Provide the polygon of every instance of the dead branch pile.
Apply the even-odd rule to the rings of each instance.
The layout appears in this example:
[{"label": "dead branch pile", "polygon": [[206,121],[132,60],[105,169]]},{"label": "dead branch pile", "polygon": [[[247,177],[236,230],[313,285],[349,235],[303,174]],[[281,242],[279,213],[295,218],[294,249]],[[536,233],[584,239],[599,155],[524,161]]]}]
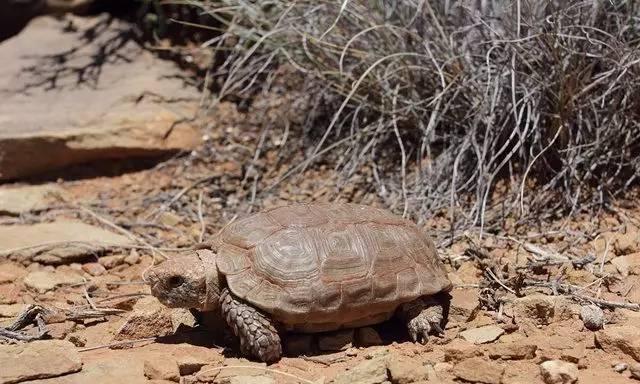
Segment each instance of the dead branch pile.
[{"label": "dead branch pile", "polygon": [[363,171],[373,174],[378,194],[393,207],[423,220],[438,212],[446,212],[458,229],[473,226],[489,229],[513,213],[523,220],[598,209],[626,192],[640,174],[638,151],[640,130],[640,3],[633,1],[424,1],[420,0],[268,1],[220,0],[193,3],[225,26],[225,32],[203,44],[221,53],[211,76],[222,84],[219,97],[248,98],[271,85],[276,68],[285,63],[304,74],[309,106],[301,132],[315,138],[299,171],[320,160],[332,163],[348,180]]}]

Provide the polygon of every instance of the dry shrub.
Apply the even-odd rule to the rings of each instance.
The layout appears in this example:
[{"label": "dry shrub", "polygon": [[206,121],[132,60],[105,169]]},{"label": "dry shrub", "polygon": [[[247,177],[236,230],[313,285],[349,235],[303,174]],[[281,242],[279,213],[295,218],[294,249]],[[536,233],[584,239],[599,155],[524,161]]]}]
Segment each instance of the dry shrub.
[{"label": "dry shrub", "polygon": [[304,85],[310,100],[302,136],[314,138],[303,164],[293,164],[292,171],[299,171],[320,160],[334,164],[347,181],[361,171],[373,174],[378,194],[395,210],[423,219],[445,211],[457,228],[477,226],[489,231],[513,214],[522,221],[599,209],[629,190],[640,173],[638,143],[640,133],[640,5],[635,1],[532,1],[319,0],[279,1],[224,0],[193,3],[225,25],[225,32],[204,44],[220,53],[210,78],[220,80],[220,97],[246,98],[270,86],[276,68],[286,63],[305,75]]}]

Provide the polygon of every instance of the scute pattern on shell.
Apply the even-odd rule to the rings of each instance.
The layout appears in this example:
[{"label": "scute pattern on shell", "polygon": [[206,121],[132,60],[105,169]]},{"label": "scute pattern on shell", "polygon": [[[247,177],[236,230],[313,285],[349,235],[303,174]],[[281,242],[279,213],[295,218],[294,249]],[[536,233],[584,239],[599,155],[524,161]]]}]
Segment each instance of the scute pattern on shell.
[{"label": "scute pattern on shell", "polygon": [[451,287],[442,263],[438,260],[433,242],[412,223],[381,209],[355,204],[328,204],[319,203],[286,206],[262,212],[233,223],[221,232],[218,253],[218,269],[226,276],[228,286],[236,296],[271,314],[275,319],[296,329],[306,331],[336,329],[342,326],[374,323],[390,317],[397,306],[421,296],[431,295]]}]

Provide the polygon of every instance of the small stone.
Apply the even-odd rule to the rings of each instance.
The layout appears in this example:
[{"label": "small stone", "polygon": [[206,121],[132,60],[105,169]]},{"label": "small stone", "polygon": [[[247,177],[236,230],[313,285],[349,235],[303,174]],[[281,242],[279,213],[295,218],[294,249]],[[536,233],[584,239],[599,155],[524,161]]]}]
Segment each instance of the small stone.
[{"label": "small stone", "polygon": [[355,338],[358,345],[366,347],[369,346],[380,345],[384,343],[380,335],[374,328],[370,327],[357,328]]},{"label": "small stone", "polygon": [[173,333],[173,323],[171,310],[163,305],[154,297],[145,297],[138,301],[129,315],[122,325],[116,332],[114,340],[118,341],[123,340],[128,340],[159,336],[166,336]]},{"label": "small stone", "polygon": [[178,366],[175,360],[165,358],[159,359],[145,360],[144,363],[144,374],[148,379],[165,380],[179,382],[180,374]]},{"label": "small stone", "polygon": [[87,341],[85,337],[79,334],[72,334],[68,336],[67,340],[73,344],[77,347],[83,347],[85,346]]},{"label": "small stone", "polygon": [[496,343],[491,345],[488,350],[488,354],[491,359],[515,360],[530,359],[534,358],[537,347],[535,344],[530,344],[518,342],[513,343]]},{"label": "small stone", "polygon": [[476,383],[495,384],[499,384],[504,373],[504,368],[494,363],[490,362],[478,357],[474,357],[460,362],[453,367],[453,374],[458,378],[465,381]]},{"label": "small stone", "polygon": [[73,331],[76,327],[76,323],[71,321],[64,321],[66,322],[55,323],[47,325],[48,334],[54,339],[65,339],[67,335]]},{"label": "small stone", "polygon": [[586,305],[581,307],[580,316],[586,328],[592,331],[596,331],[602,329],[604,324],[604,314],[603,310],[599,307],[595,305],[591,304],[592,305]]},{"label": "small stone", "polygon": [[543,379],[546,384],[569,384],[577,382],[578,378],[578,369],[575,364],[558,360],[549,360],[540,364],[540,368]]},{"label": "small stone", "polygon": [[595,333],[595,344],[606,352],[609,353],[616,353],[620,352],[629,356],[635,360],[640,362],[640,329],[632,326],[624,325],[620,326],[614,326],[608,327]]},{"label": "small stone", "polygon": [[102,264],[95,262],[91,262],[93,263],[87,263],[82,265],[82,270],[92,276],[98,276],[102,275],[106,273],[106,269]]},{"label": "small stone", "polygon": [[113,255],[109,256],[104,256],[99,258],[98,262],[107,269],[111,269],[123,264],[124,262],[125,256],[123,255]]},{"label": "small stone", "polygon": [[134,265],[138,263],[140,260],[140,256],[137,250],[136,249],[132,249],[130,252],[130,254],[125,257],[124,262],[130,265]]},{"label": "small stone", "polygon": [[284,337],[284,349],[287,354],[291,356],[296,356],[305,355],[309,354],[312,350],[313,336],[309,334],[289,334]]},{"label": "small stone", "polygon": [[490,325],[481,327],[467,330],[459,333],[461,337],[466,340],[475,344],[481,344],[493,342],[506,332],[499,326],[494,325]]},{"label": "small stone", "polygon": [[632,363],[629,367],[629,372],[630,370],[631,377],[637,380],[640,380],[640,363]]},{"label": "small stone", "polygon": [[628,364],[624,363],[613,363],[612,366],[613,370],[617,372],[617,373],[621,373],[623,372],[628,368]]},{"label": "small stone", "polygon": [[561,360],[577,364],[584,358],[585,350],[585,343],[578,343],[572,348],[562,350],[561,356]]},{"label": "small stone", "polygon": [[325,351],[342,351],[352,347],[354,336],[354,329],[346,329],[348,330],[343,330],[320,335],[318,345],[320,350]]},{"label": "small stone", "polygon": [[456,289],[451,292],[451,300],[449,312],[449,318],[454,321],[463,322],[468,322],[473,313],[479,305],[478,295],[476,290],[466,289]]},{"label": "small stone", "polygon": [[408,384],[417,382],[423,380],[427,380],[429,375],[429,371],[427,367],[416,361],[404,357],[390,356],[387,361],[387,368],[390,381],[395,384]]},{"label": "small stone", "polygon": [[183,308],[176,308],[171,310],[171,315],[173,331],[174,333],[181,327],[188,329],[191,328],[195,328],[197,321],[193,314],[189,309]]},{"label": "small stone", "polygon": [[44,292],[52,290],[58,286],[76,284],[84,282],[84,278],[75,272],[67,271],[66,272],[60,271],[51,272],[47,271],[36,271],[28,274],[23,280],[26,287],[39,292]]},{"label": "small stone", "polygon": [[74,345],[66,341],[58,340],[52,340],[42,341],[38,340],[33,342],[10,345],[0,345],[0,383],[17,383],[31,380],[55,377],[71,373],[80,371],[83,365],[79,354]]}]

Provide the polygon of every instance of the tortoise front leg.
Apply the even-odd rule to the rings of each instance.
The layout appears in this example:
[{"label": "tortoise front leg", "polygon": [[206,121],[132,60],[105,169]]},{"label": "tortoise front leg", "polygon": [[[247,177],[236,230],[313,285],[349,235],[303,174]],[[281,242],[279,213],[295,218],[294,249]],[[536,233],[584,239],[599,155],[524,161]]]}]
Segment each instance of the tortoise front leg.
[{"label": "tortoise front leg", "polygon": [[444,318],[444,305],[442,297],[428,297],[424,298],[419,298],[411,302],[401,305],[401,312],[407,324],[408,331],[411,338],[414,342],[420,341],[424,344],[427,342],[430,334],[443,334],[442,325]]},{"label": "tortoise front leg", "polygon": [[267,316],[256,309],[238,300],[226,288],[221,292],[220,299],[220,307],[224,318],[233,331],[235,335],[239,337],[241,350],[242,353],[255,356],[261,361],[269,363],[279,360],[282,353],[281,341],[278,333],[272,322]]}]

